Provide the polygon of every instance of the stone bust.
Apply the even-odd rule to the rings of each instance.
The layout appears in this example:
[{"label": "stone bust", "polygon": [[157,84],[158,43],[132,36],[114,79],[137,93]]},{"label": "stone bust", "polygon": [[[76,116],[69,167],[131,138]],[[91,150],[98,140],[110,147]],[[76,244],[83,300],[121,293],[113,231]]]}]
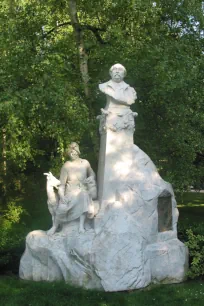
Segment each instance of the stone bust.
[{"label": "stone bust", "polygon": [[129,108],[135,101],[137,97],[135,90],[126,83],[123,80],[127,73],[125,67],[120,64],[116,64],[111,67],[109,71],[111,78],[109,81],[99,85],[99,88],[102,93],[106,94],[107,99],[107,103],[105,109],[108,110],[108,109]]}]

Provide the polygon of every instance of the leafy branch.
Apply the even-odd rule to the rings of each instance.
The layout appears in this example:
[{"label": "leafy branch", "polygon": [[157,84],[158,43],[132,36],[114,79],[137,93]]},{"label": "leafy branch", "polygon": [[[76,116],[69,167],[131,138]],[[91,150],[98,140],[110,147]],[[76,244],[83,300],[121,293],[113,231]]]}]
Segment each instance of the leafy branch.
[{"label": "leafy branch", "polygon": [[[82,25],[78,25],[78,30],[80,31],[84,30],[88,30],[92,32],[95,36],[97,40],[100,44],[106,44],[106,42],[104,41],[99,33],[100,32],[105,32],[106,30],[106,28],[95,27],[91,25],[87,24],[80,24]],[[47,38],[46,37],[60,28],[66,26],[72,26],[72,23],[70,22],[62,22],[64,23],[56,24],[58,25],[52,28],[52,29],[45,33],[43,33],[43,38]]]}]

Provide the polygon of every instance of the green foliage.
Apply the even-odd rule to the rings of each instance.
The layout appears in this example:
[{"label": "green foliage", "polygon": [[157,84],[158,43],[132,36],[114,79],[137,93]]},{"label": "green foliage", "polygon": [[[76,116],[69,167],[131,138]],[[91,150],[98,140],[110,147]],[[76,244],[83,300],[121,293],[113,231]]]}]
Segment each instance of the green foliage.
[{"label": "green foliage", "polygon": [[[0,131],[4,130],[6,134],[6,144],[0,143],[0,150],[6,145],[7,176],[12,184],[14,178],[13,167],[17,172],[26,170],[30,162],[36,167],[40,167],[42,163],[49,162],[53,156],[62,157],[63,151],[67,144],[74,140],[79,142],[88,127],[88,110],[83,98],[73,58],[72,36],[65,40],[63,36],[56,39],[52,37],[48,41],[43,34],[55,25],[61,11],[59,10],[52,20],[52,7],[41,3],[28,1],[12,2],[4,0],[0,9],[1,45],[0,43],[1,61],[0,81],[2,85],[0,103]],[[54,4],[51,0],[50,5]]]},{"label": "green foliage", "polygon": [[199,277],[204,278],[204,223],[203,225],[203,233],[201,234],[197,234],[191,229],[186,230],[187,238],[187,242],[185,243],[188,247],[189,249],[190,261],[191,261],[189,270],[188,275],[190,278],[194,278]]},{"label": "green foliage", "polygon": [[203,279],[204,275],[204,223],[193,223],[190,225],[179,223],[178,234],[178,238],[185,243],[189,250],[189,266],[188,277],[192,279],[196,278],[200,278]]},{"label": "green foliage", "polygon": [[189,278],[199,278],[203,279],[204,273],[204,224],[203,220],[204,214],[204,193],[199,193],[192,192],[190,193],[184,193],[181,198],[178,198],[178,202],[179,214],[180,215],[178,225],[178,238],[182,241],[188,246],[189,252],[189,260],[190,268],[188,274]]},{"label": "green foliage", "polygon": [[[164,178],[174,184],[177,190],[184,191],[191,185],[201,186],[204,168],[203,153],[204,110],[203,101],[203,35],[202,30],[204,22],[202,2],[198,0],[193,1],[165,0],[151,1],[147,0],[121,1],[100,0],[76,1],[79,20],[83,27],[85,47],[89,58],[88,64],[90,80],[89,84],[91,95],[89,100],[85,96],[80,73],[75,39],[68,12],[68,1],[18,1],[2,0],[0,11],[0,130],[6,134],[5,144],[0,136],[0,150],[6,149],[7,175],[12,185],[15,174],[29,169],[33,172],[36,167],[50,166],[50,162],[61,161],[64,149],[68,143],[74,140],[82,144],[82,150],[94,152],[92,159],[96,159],[99,144],[95,117],[105,105],[104,97],[97,92],[97,84],[108,79],[108,70],[113,63],[120,62],[126,66],[128,73],[126,81],[136,88],[139,100],[133,108],[140,113],[136,123],[135,141],[155,162]],[[0,178],[5,184],[6,176]],[[4,160],[0,160],[1,166]]]},{"label": "green foliage", "polygon": [[0,267],[1,271],[6,270],[13,270],[13,273],[17,271],[19,261],[19,257],[23,251],[25,228],[23,224],[19,224],[21,219],[22,214],[24,213],[24,209],[20,206],[17,206],[14,202],[10,202],[7,207],[7,209],[4,214],[0,216]]}]

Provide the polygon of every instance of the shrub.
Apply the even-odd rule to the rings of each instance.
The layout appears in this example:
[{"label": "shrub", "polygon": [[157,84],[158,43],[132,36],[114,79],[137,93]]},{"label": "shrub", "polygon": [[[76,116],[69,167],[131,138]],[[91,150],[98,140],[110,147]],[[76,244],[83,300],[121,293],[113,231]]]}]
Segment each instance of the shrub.
[{"label": "shrub", "polygon": [[20,224],[20,220],[22,215],[24,211],[21,206],[17,206],[14,202],[10,202],[8,205],[6,210],[0,218],[0,268],[1,272],[10,271],[16,273],[18,270],[19,260],[21,255],[23,251],[24,240],[25,236],[25,227],[22,223]]},{"label": "shrub", "polygon": [[183,241],[188,248],[189,250],[189,262],[190,264],[188,274],[189,278],[199,278],[203,279],[204,277],[204,223],[199,223],[201,224],[193,224],[187,227],[187,225],[180,225],[178,231],[179,235],[179,239]]},{"label": "shrub", "polygon": [[188,246],[189,250],[190,260],[190,268],[188,272],[188,276],[191,278],[201,277],[202,279],[204,276],[204,235],[200,234],[195,234],[192,229],[187,229],[186,232],[188,240],[187,239],[186,246]]}]

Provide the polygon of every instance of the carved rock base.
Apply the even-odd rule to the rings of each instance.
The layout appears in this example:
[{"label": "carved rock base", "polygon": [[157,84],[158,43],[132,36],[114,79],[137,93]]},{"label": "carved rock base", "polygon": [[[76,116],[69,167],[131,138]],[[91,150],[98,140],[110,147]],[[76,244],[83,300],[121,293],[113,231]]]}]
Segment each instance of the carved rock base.
[{"label": "carved rock base", "polygon": [[115,200],[104,206],[103,213],[98,217],[96,222],[90,220],[86,225],[87,231],[83,234],[78,234],[78,220],[63,227],[61,231],[50,237],[43,231],[34,231],[28,234],[26,241],[26,249],[20,264],[20,278],[37,281],[43,280],[48,281],[63,280],[77,286],[108,291],[118,291],[143,288],[151,283],[174,283],[183,281],[188,267],[188,248],[177,239],[177,230],[178,212],[172,187],[160,177],[153,163],[147,155],[134,144],[131,149],[133,158],[131,169],[115,194]]},{"label": "carved rock base", "polygon": [[141,228],[137,226],[132,218],[122,210],[115,212],[109,207],[109,214],[101,232],[97,236],[93,230],[89,230],[80,235],[73,233],[68,236],[56,234],[52,237],[47,236],[46,232],[42,231],[34,231],[29,234],[26,239],[26,250],[21,260],[20,271],[20,276],[22,279],[38,281],[52,281],[63,280],[74,285],[83,287],[88,289],[91,288],[108,291],[118,291],[143,288],[151,283],[175,283],[183,281],[185,277],[185,273],[188,266],[187,259],[187,248],[176,238],[148,245],[146,240],[141,231]]}]

